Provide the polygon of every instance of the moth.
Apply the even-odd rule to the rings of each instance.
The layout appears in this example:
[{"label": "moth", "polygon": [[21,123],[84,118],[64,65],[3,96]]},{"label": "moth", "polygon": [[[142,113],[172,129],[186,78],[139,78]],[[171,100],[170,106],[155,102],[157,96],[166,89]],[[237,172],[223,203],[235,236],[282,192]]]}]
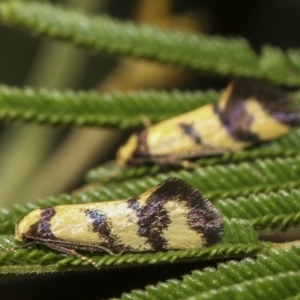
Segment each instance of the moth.
[{"label": "moth", "polygon": [[166,180],[138,197],[124,200],[94,203],[56,206],[34,210],[22,219],[16,226],[15,239],[25,244],[38,243],[55,250],[85,259],[94,264],[87,258],[76,252],[76,250],[107,252],[113,255],[128,252],[161,251],[161,250],[197,248],[214,244],[220,241],[223,235],[223,221],[217,209],[197,190],[181,179],[174,177]]},{"label": "moth", "polygon": [[257,144],[277,138],[287,133],[295,126],[299,125],[300,117],[300,109],[294,105],[291,95],[278,87],[261,80],[245,78],[237,78],[227,86],[216,103],[203,106],[197,109],[159,123],[131,136],[126,144],[120,148],[117,154],[117,161],[119,165],[132,165],[150,163],[163,164],[174,163],[183,160],[232,152],[239,151]]}]

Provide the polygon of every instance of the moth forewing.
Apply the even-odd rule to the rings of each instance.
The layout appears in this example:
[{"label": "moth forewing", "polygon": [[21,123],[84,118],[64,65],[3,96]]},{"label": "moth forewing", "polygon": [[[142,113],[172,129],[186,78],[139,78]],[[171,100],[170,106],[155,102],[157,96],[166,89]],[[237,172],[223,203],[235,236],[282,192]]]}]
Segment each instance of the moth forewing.
[{"label": "moth forewing", "polygon": [[178,178],[170,178],[138,197],[125,200],[85,204],[55,206],[36,210],[24,217],[16,227],[15,239],[26,243],[33,241],[59,251],[78,256],[75,250],[97,251],[101,252],[105,251],[111,254],[119,254],[125,252],[136,252],[194,248],[211,245],[219,241],[223,235],[223,224],[221,216],[214,206],[198,191],[194,189],[186,182]]},{"label": "moth forewing", "polygon": [[294,105],[292,97],[280,88],[262,80],[239,78],[233,81],[224,91],[216,103],[205,105],[195,110],[164,121],[149,127],[138,134],[131,136],[129,140],[119,151],[117,155],[117,162],[122,165],[151,163],[166,164],[175,163],[181,160],[226,153],[225,152],[239,151],[257,144],[277,138],[289,132],[295,126],[299,125],[300,117],[300,109]]}]

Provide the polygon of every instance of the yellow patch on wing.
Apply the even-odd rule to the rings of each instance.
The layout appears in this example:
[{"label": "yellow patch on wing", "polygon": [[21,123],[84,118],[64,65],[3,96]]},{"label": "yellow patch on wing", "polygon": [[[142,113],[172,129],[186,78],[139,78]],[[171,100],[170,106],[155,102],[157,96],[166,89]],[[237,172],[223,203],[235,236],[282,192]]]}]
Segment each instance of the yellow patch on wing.
[{"label": "yellow patch on wing", "polygon": [[87,244],[94,244],[105,241],[104,239],[101,239],[97,233],[91,231],[89,227],[90,224],[88,218],[84,212],[84,209],[92,208],[93,207],[92,203],[87,205],[76,205],[56,206],[56,214],[52,217],[51,222],[51,228],[52,232],[56,238],[67,241],[76,243]]},{"label": "yellow patch on wing", "polygon": [[162,235],[167,241],[167,245],[168,249],[182,249],[195,248],[202,247],[206,242],[202,234],[200,234],[190,228],[187,222],[187,208],[183,202],[175,201],[169,201],[163,206],[168,210],[171,221],[167,229],[164,230]]},{"label": "yellow patch on wing", "polygon": [[[201,155],[201,150],[207,146],[214,148],[228,150],[239,150],[250,145],[250,143],[238,141],[230,136],[220,120],[218,115],[214,112],[213,106],[209,104],[190,112],[160,123],[149,128],[147,138],[148,148],[151,155],[167,155],[188,153],[197,151]],[[195,142],[192,137],[185,133],[180,124],[192,125],[195,133],[200,137],[202,145]]]},{"label": "yellow patch on wing", "polygon": [[275,119],[266,112],[257,100],[253,98],[254,99],[248,99],[245,103],[247,112],[255,117],[249,129],[251,133],[256,134],[260,140],[271,140],[289,132],[292,129],[287,125],[283,124]]},{"label": "yellow patch on wing", "polygon": [[100,212],[98,213],[105,216],[107,218],[104,221],[109,228],[111,237],[117,238],[117,242],[132,247],[138,251],[142,251],[150,249],[146,242],[146,238],[138,236],[138,232],[139,228],[138,223],[138,219],[132,209],[128,208],[127,202],[123,200],[118,201],[77,205],[56,206],[56,215],[51,220],[51,229],[56,238],[75,243],[90,245],[95,245],[106,241],[105,236],[101,236],[101,232],[97,231],[93,228],[93,223],[94,219],[90,218],[88,214],[84,213],[88,210]]}]

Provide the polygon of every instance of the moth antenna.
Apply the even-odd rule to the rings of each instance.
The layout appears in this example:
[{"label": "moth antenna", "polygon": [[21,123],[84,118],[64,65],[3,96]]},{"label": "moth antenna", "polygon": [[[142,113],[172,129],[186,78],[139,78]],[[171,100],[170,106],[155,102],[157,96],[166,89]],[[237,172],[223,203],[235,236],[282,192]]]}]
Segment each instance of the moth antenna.
[{"label": "moth antenna", "polygon": [[95,261],[94,261],[88,257],[85,256],[72,249],[70,249],[68,254],[72,255],[73,256],[81,259],[82,260],[87,262],[92,265],[98,270],[100,270],[100,268]]},{"label": "moth antenna", "polygon": [[119,255],[120,254],[116,253],[113,252],[109,249],[105,247],[101,246],[97,246],[98,248],[103,250],[103,251],[108,253],[109,254],[113,256]]},{"label": "moth antenna", "polygon": [[55,245],[47,243],[43,243],[43,245],[47,246],[49,248],[72,256],[75,257],[82,259],[82,260],[87,262],[92,265],[97,269],[99,270],[100,269],[96,262],[91,259],[90,258],[83,255],[77,252],[76,250],[63,247],[59,245]]},{"label": "moth antenna", "polygon": [[143,114],[139,116],[141,121],[143,125],[146,129],[152,126],[150,119],[145,115]]}]

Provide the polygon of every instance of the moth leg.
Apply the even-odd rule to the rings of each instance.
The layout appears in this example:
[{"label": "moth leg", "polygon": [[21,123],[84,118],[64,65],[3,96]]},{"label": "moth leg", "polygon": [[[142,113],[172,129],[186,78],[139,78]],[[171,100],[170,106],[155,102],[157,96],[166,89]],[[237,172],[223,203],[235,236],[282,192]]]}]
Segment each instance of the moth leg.
[{"label": "moth leg", "polygon": [[49,248],[57,251],[60,252],[76,257],[82,259],[82,260],[87,262],[92,265],[97,269],[99,270],[100,269],[96,263],[91,259],[85,256],[80,254],[81,253],[76,252],[76,250],[67,248],[60,245],[55,245],[47,243],[43,243],[43,245],[47,246]]},{"label": "moth leg", "polygon": [[37,243],[35,242],[37,241],[28,241],[30,242],[26,242],[19,246],[18,248],[24,248],[24,249],[29,247]]},{"label": "moth leg", "polygon": [[[209,157],[216,155],[221,155],[227,152],[222,148],[213,148],[204,144],[204,146],[202,150],[201,148],[201,153],[197,151],[194,151],[189,153],[185,153],[181,155],[175,155],[167,157],[154,157],[151,161],[161,164],[168,164],[175,165],[186,168],[196,169],[202,166],[198,163],[193,161],[188,160],[191,159]],[[229,153],[234,153],[231,151],[226,151]]]},{"label": "moth leg", "polygon": [[192,162],[186,159],[182,159],[181,157],[175,156],[171,156],[167,157],[165,156],[163,157],[155,157],[151,158],[151,162],[154,163],[161,164],[159,165],[164,165],[168,166],[168,165],[172,166],[176,166],[181,167],[195,169],[201,167],[196,163]]}]

